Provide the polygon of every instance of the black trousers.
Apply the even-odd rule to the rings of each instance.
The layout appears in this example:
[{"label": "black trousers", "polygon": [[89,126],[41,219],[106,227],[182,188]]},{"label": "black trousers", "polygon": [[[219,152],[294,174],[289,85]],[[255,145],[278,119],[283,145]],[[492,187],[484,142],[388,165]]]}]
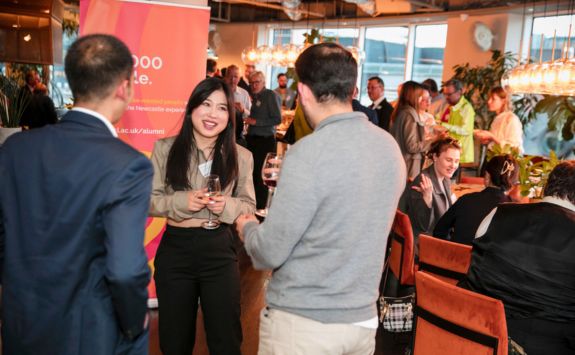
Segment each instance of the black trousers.
[{"label": "black trousers", "polygon": [[517,343],[524,348],[525,352],[529,355],[564,355],[575,354],[575,324],[572,322],[556,322],[540,319],[515,319],[507,318],[508,335]]},{"label": "black trousers", "polygon": [[207,230],[200,228],[180,228],[167,225],[155,258],[155,278],[159,307],[159,329],[160,347],[164,355],[191,355],[195,344],[196,328],[196,318],[199,305],[202,309],[208,347],[211,355],[221,354],[230,355],[241,354],[240,348],[242,339],[242,332],[240,320],[240,279],[234,240],[229,226],[223,225],[215,230]]},{"label": "black trousers", "polygon": [[275,136],[268,136],[266,137],[249,135],[246,137],[247,147],[252,153],[254,161],[253,175],[253,179],[256,197],[256,208],[261,209],[265,208],[267,199],[268,189],[263,183],[261,171],[266,155],[271,152],[275,153],[277,148]]}]

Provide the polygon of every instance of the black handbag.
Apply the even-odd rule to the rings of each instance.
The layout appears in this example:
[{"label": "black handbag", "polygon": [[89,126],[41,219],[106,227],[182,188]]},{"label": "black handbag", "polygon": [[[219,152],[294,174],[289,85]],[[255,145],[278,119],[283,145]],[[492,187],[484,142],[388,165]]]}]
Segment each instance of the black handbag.
[{"label": "black handbag", "polygon": [[413,327],[413,323],[415,302],[415,293],[401,297],[384,296],[385,287],[387,280],[389,269],[388,259],[385,265],[385,276],[383,290],[379,300],[380,321],[386,331],[395,333],[408,332],[412,331]]}]

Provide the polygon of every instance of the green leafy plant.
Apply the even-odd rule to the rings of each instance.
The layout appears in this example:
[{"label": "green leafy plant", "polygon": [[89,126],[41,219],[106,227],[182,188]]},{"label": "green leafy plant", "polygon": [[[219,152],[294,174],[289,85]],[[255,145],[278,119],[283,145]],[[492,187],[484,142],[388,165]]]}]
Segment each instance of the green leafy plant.
[{"label": "green leafy plant", "polygon": [[68,36],[70,36],[77,35],[79,31],[79,24],[77,20],[76,19],[72,19],[64,18],[62,22],[62,28],[64,33]]},{"label": "green leafy plant", "polygon": [[0,75],[0,119],[2,127],[9,128],[15,128],[20,126],[20,119],[30,100],[30,95],[20,94],[19,85],[15,80],[2,75]]},{"label": "green leafy plant", "polygon": [[499,144],[494,144],[487,153],[487,158],[488,162],[493,156],[509,154],[514,157],[517,161],[519,165],[519,173],[518,177],[520,188],[520,192],[522,196],[530,196],[534,198],[542,198],[543,188],[546,184],[550,173],[561,161],[553,150],[551,150],[548,159],[538,156],[520,155],[519,150],[507,144],[501,147]]},{"label": "green leafy plant", "polygon": [[561,132],[561,135],[564,140],[570,140],[574,138],[575,128],[575,97],[557,96],[546,96],[535,104],[534,111],[537,113],[545,113],[548,118],[548,129],[551,131],[556,131]]},{"label": "green leafy plant", "polygon": [[476,112],[475,124],[477,128],[484,129],[488,129],[494,118],[494,114],[489,112],[487,108],[487,101],[489,98],[489,91],[496,86],[500,86],[501,78],[506,70],[510,69],[517,62],[510,51],[503,53],[498,50],[492,50],[492,55],[488,63],[484,66],[472,66],[468,63],[453,66],[454,73],[453,78],[461,81],[465,85],[464,94],[471,102]]},{"label": "green leafy plant", "polygon": [[541,157],[535,156],[526,156],[518,158],[520,168],[519,179],[521,195],[524,196],[530,196],[534,198],[542,198],[543,189],[547,182],[549,175],[556,165],[562,161],[556,157],[555,151],[551,151],[548,159],[541,159]]}]

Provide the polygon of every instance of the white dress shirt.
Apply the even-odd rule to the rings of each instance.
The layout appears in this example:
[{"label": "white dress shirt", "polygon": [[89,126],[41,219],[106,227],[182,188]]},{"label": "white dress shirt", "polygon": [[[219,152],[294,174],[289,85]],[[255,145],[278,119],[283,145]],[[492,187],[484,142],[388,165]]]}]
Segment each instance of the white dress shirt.
[{"label": "white dress shirt", "polygon": [[110,131],[111,133],[114,137],[118,137],[118,135],[115,128],[107,118],[99,113],[89,109],[81,107],[74,107],[73,106],[72,111],[78,111],[93,116],[103,122]]}]

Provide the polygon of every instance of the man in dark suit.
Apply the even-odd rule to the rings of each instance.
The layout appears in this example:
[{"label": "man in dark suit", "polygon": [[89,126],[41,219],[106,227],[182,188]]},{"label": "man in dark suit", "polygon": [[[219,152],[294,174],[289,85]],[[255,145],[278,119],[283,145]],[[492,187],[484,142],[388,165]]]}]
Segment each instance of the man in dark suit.
[{"label": "man in dark suit", "polygon": [[376,76],[375,76],[368,79],[368,84],[367,89],[368,95],[370,99],[373,103],[368,108],[375,110],[378,116],[379,122],[379,127],[389,132],[390,126],[390,121],[391,115],[393,111],[393,107],[387,101],[384,96],[384,83],[382,79]]},{"label": "man in dark suit", "polygon": [[130,51],[120,40],[108,35],[90,35],[81,38],[70,47],[65,62],[65,72],[75,100],[75,107],[57,124],[13,135],[0,149],[0,217],[5,229],[0,228],[0,263],[3,267],[2,277],[2,342],[4,354],[148,354],[147,289],[150,275],[143,243],[153,170],[147,158],[117,138],[113,124],[119,121],[133,95],[133,61]]}]

